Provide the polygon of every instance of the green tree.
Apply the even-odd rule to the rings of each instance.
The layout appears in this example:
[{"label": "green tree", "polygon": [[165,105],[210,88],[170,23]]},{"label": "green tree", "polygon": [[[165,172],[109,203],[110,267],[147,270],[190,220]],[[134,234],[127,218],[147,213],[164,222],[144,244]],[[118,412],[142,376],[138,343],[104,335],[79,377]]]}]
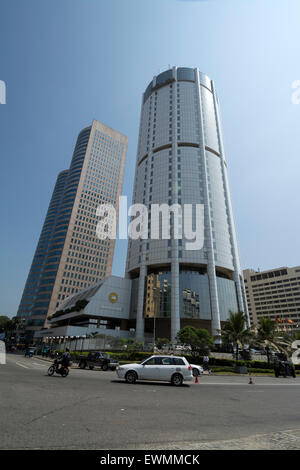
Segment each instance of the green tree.
[{"label": "green tree", "polygon": [[260,318],[257,325],[253,328],[255,339],[255,344],[265,349],[267,354],[267,358],[268,366],[270,365],[270,348],[271,348],[278,352],[284,352],[286,355],[290,348],[292,341],[292,336],[287,337],[284,332],[278,332],[276,326],[276,322],[269,318]]},{"label": "green tree", "polygon": [[203,353],[210,349],[214,347],[214,342],[213,338],[209,332],[205,329],[199,329],[197,330],[198,342],[198,346],[200,350],[201,353]]},{"label": "green tree", "polygon": [[180,330],[177,334],[177,340],[182,343],[190,345],[193,349],[197,348],[199,352],[204,352],[208,349],[212,348],[214,344],[213,339],[211,335],[207,330],[203,329],[197,329],[192,326],[186,326]]},{"label": "green tree", "polygon": [[145,344],[141,341],[135,341],[131,339],[130,339],[127,344],[127,351],[130,352],[143,351],[144,345]]},{"label": "green tree", "polygon": [[18,326],[20,323],[20,317],[14,316],[16,317],[10,318],[6,316],[0,316],[0,332],[5,332],[7,339],[10,339],[15,331],[17,330]]},{"label": "green tree", "polygon": [[0,332],[6,332],[9,327],[11,323],[11,319],[7,316],[0,316]]},{"label": "green tree", "polygon": [[117,346],[121,347],[122,349],[126,349],[128,344],[128,340],[125,338],[117,338]]},{"label": "green tree", "polygon": [[192,347],[198,346],[199,341],[196,328],[192,326],[185,326],[185,327],[178,331],[176,339],[181,343],[190,345]]},{"label": "green tree", "polygon": [[235,313],[230,311],[229,319],[224,323],[220,332],[223,343],[228,344],[232,344],[235,346],[236,356],[236,360],[238,360],[238,355],[239,347],[244,349],[246,343],[251,343],[253,338],[253,334],[250,329],[247,325],[247,318],[242,311]]},{"label": "green tree", "polygon": [[159,349],[161,349],[164,344],[170,344],[170,340],[167,338],[157,338],[156,343],[156,347]]},{"label": "green tree", "polygon": [[134,339],[130,338],[127,342],[127,346],[126,350],[128,353],[128,359],[130,360],[134,360],[136,356],[136,353],[140,351],[143,351],[144,345],[145,344],[141,341],[135,341]]}]

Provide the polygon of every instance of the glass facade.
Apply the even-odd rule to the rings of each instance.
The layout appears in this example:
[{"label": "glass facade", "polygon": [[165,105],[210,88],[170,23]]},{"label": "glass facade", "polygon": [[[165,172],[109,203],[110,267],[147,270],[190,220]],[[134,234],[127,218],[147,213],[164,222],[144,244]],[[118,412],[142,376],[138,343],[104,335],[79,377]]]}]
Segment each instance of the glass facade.
[{"label": "glass facade", "polygon": [[[153,87],[153,81],[150,82],[146,89],[144,93],[144,104],[154,90],[171,82],[175,80],[175,76],[172,69],[160,73],[156,78],[155,85]],[[195,82],[195,71],[193,68],[181,67],[176,68],[176,79],[178,82],[181,81]],[[208,76],[200,72],[200,80],[201,84],[205,86],[211,91],[211,82]]]},{"label": "glass facade", "polygon": [[20,304],[17,315],[26,318],[30,317],[27,326],[43,326],[48,310],[52,292],[54,287],[57,272],[72,211],[80,177],[91,128],[87,128],[80,132],[76,144],[69,170],[63,170],[59,175],[53,193],[35,254]]},{"label": "glass facade", "polygon": [[194,69],[188,68],[178,68],[177,71],[177,80],[180,81],[190,81],[194,82],[195,80],[195,76]]},{"label": "glass facade", "polygon": [[49,302],[41,301],[39,294],[50,288],[52,289],[54,284],[56,271],[53,271],[53,258],[50,256],[61,254],[61,250],[52,250],[52,241],[58,214],[62,199],[68,175],[68,169],[59,174],[57,180],[49,206],[42,231],[40,237],[32,263],[30,270],[19,307],[17,315],[26,318],[34,313],[36,315],[46,315]]},{"label": "glass facade", "polygon": [[98,220],[96,211],[99,204],[111,203],[118,209],[118,200],[121,190],[127,146],[127,137],[94,120],[92,125],[82,130],[78,136],[69,170],[61,172],[57,181],[44,224],[36,252],[18,311],[18,315],[27,318],[28,336],[41,327],[64,299],[95,283],[110,274],[115,241],[98,239],[96,229]]},{"label": "glass facade", "polygon": [[136,336],[142,339],[145,325],[154,316],[170,318],[170,337],[174,340],[180,327],[180,319],[193,319],[206,320],[214,335],[221,329],[221,321],[228,319],[229,311],[244,310],[247,314],[247,307],[242,293],[241,274],[229,189],[226,163],[222,142],[218,102],[213,81],[197,68],[173,67],[154,77],[144,92],[141,114],[133,202],[144,204],[151,210],[151,204],[180,204],[185,215],[185,204],[201,204],[204,217],[204,244],[196,248],[187,247],[184,232],[181,240],[173,240],[172,223],[169,241],[160,236],[151,239],[151,220],[148,224],[148,240],[138,239],[129,241],[126,270],[131,278],[139,277]]},{"label": "glass facade", "polygon": [[[179,291],[180,317],[185,318],[211,320],[211,305],[208,275],[206,271],[201,269],[181,269],[179,276]],[[144,318],[167,318],[171,317],[171,291],[172,287],[171,280],[171,271],[167,269],[163,270],[157,270],[147,275],[145,285]],[[219,300],[221,321],[225,321],[228,317],[229,311],[237,311],[238,309],[235,285],[234,281],[226,278],[221,275],[217,275],[218,296]],[[132,291],[132,310],[136,312],[137,296],[137,288]]]},{"label": "glass facade", "polygon": [[232,280],[217,276],[217,286],[219,305],[220,321],[224,321],[228,319],[229,313],[231,311],[236,313],[239,309],[237,299],[237,294],[236,289],[235,282]]}]

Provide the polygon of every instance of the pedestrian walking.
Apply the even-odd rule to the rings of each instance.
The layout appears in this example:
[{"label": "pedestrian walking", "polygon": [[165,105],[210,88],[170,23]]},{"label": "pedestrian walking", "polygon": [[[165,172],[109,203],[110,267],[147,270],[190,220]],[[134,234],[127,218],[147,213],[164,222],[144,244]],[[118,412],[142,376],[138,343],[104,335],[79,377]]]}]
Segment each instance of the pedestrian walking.
[{"label": "pedestrian walking", "polygon": [[203,370],[207,371],[210,375],[209,362],[209,357],[206,353],[203,358]]}]

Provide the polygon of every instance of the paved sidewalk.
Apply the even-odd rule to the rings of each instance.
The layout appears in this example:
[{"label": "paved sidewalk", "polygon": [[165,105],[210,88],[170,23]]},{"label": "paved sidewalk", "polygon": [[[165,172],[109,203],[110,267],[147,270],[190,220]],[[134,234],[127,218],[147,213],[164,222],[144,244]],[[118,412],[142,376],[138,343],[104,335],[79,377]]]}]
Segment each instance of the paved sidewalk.
[{"label": "paved sidewalk", "polygon": [[151,444],[137,447],[137,449],[170,450],[300,450],[300,429],[296,430],[289,430],[281,432],[259,435],[254,435],[239,439],[225,440],[210,442],[189,442],[163,443],[161,445]]}]

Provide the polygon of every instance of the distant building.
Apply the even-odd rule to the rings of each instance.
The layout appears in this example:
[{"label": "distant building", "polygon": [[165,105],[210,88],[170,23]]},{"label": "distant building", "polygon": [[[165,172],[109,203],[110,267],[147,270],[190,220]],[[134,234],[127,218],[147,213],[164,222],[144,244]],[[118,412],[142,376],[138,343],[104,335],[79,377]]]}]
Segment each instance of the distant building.
[{"label": "distant building", "polygon": [[293,328],[300,327],[300,266],[291,268],[284,267],[260,272],[249,269],[244,270],[244,277],[249,313],[251,324],[255,324],[259,318],[270,318],[276,321],[279,326]]},{"label": "distant building", "polygon": [[86,288],[111,274],[115,240],[99,240],[96,235],[97,218],[96,213],[97,206],[101,204],[113,204],[117,211],[122,188],[127,146],[127,137],[95,120],[92,125],[82,130],[79,134],[69,169],[59,173],[23,293],[17,315],[27,319],[26,333],[27,339],[32,338],[35,331],[40,330],[47,321],[47,316],[53,313],[65,298]]}]

